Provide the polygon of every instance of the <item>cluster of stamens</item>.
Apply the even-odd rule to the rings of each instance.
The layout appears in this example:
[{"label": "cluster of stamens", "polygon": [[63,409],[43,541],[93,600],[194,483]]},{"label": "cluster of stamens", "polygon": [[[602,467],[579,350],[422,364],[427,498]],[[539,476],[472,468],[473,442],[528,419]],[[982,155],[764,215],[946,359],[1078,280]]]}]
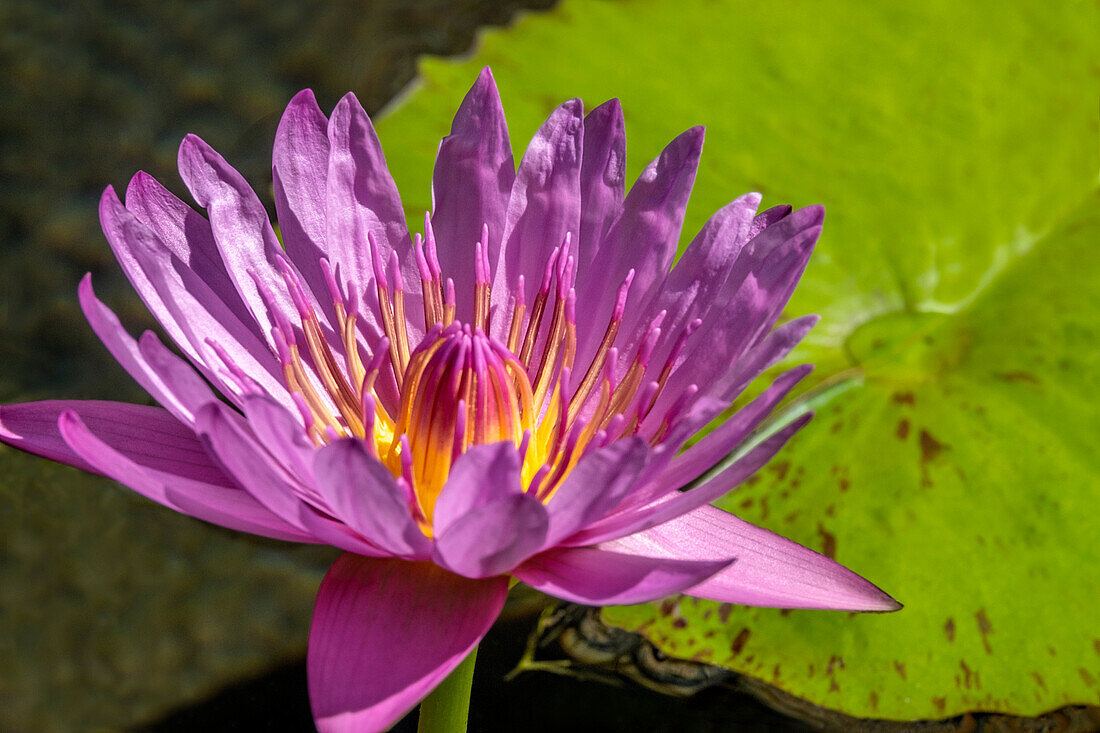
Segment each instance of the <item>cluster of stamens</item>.
[{"label": "cluster of stamens", "polygon": [[[296,331],[262,286],[274,324],[271,333],[286,385],[302,417],[304,429],[317,447],[347,436],[363,439],[369,451],[393,472],[408,495],[410,507],[425,527],[429,527],[434,504],[455,459],[473,445],[510,440],[517,446],[523,461],[522,477],[527,492],[546,501],[584,453],[628,435],[640,434],[654,444],[661,441],[694,393],[693,385],[658,420],[648,419],[691,333],[701,323],[696,319],[680,332],[656,379],[646,379],[665,313],[658,313],[643,332],[631,362],[620,372],[616,343],[635,272],[631,269],[618,289],[615,305],[601,342],[580,379],[573,385],[577,347],[575,308],[576,259],[570,254],[570,236],[548,256],[538,292],[528,309],[523,275],[518,277],[511,299],[511,316],[505,343],[489,335],[492,301],[487,227],[475,247],[473,318],[468,324],[456,320],[455,282],[443,276],[429,217],[425,216],[425,236],[415,235],[413,250],[420,278],[425,336],[410,349],[405,286],[396,252],[384,264],[374,239],[368,236],[382,336],[370,349],[364,347],[357,326],[361,295],[350,281],[340,286],[339,275],[324,258],[319,263],[335,308],[334,333],[328,338],[292,266],[280,259],[279,268],[298,313],[300,327]],[[379,397],[381,382],[392,378],[399,398],[386,406]]]}]

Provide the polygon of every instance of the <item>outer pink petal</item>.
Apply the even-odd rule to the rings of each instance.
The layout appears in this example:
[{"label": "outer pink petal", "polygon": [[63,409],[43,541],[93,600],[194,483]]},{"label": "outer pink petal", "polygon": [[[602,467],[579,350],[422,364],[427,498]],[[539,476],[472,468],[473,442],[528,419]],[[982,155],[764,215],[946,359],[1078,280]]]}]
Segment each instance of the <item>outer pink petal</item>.
[{"label": "outer pink petal", "polygon": [[327,287],[318,261],[327,254],[326,233],[326,193],[329,159],[328,120],[319,107],[312,91],[307,88],[295,95],[288,104],[276,131],[272,157],[274,198],[278,222],[287,255],[295,264],[309,288],[315,293],[325,293]]},{"label": "outer pink petal", "polygon": [[58,430],[58,418],[66,411],[74,411],[100,440],[132,461],[149,469],[227,488],[237,488],[235,484],[206,452],[192,430],[161,408],[117,402],[56,400],[24,403],[0,406],[0,441],[24,451],[91,472],[99,472],[71,449]]},{"label": "outer pink petal", "polygon": [[503,607],[509,584],[505,577],[473,580],[457,576],[429,563],[414,563],[390,559],[369,559],[347,554],[337,560],[321,584],[311,629],[308,654],[309,693],[315,720],[320,733],[366,733],[385,730],[407,712],[462,661],[486,633]]},{"label": "outer pink petal", "polygon": [[100,200],[100,216],[104,231],[127,276],[149,309],[188,358],[228,397],[236,397],[241,390],[224,377],[225,369],[220,358],[208,344],[208,340],[218,344],[242,370],[271,393],[289,399],[281,381],[281,370],[265,343],[255,335],[255,324],[243,324],[215,293],[120,202],[112,188],[108,187]]},{"label": "outer pink petal", "polygon": [[203,408],[196,417],[196,428],[206,449],[236,481],[258,501],[285,521],[304,530],[300,517],[302,498],[315,493],[309,487],[279,464],[249,429],[243,417],[221,403],[213,403]]},{"label": "outer pink petal", "polygon": [[169,191],[148,173],[140,171],[132,177],[126,191],[126,208],[151,231],[172,255],[194,272],[197,278],[207,285],[212,293],[224,303],[241,322],[255,329],[254,335],[263,338],[245,305],[238,294],[223,263],[207,219]]},{"label": "outer pink petal", "polygon": [[[273,230],[266,211],[255,193],[238,171],[231,167],[224,158],[197,136],[190,134],[181,143],[178,156],[180,174],[198,204],[207,209],[213,234],[230,278],[263,334],[268,335],[274,323],[257,283],[262,284],[275,300],[274,306],[286,314],[296,313],[295,308],[277,265],[277,258],[283,255],[283,250]],[[319,309],[318,318],[327,326],[325,311]],[[312,299],[314,294],[306,293]]]},{"label": "outer pink petal", "polygon": [[408,502],[391,473],[368,452],[364,442],[357,439],[338,440],[316,453],[315,470],[318,491],[342,522],[355,530],[377,546],[393,555],[410,559],[425,559],[430,555],[431,543],[412,517]]},{"label": "outer pink petal", "polygon": [[473,310],[474,254],[475,243],[480,239],[483,225],[489,228],[488,257],[491,263],[498,262],[508,201],[515,176],[515,168],[503,108],[490,70],[486,67],[464,99],[453,121],[450,134],[440,143],[433,176],[433,207],[432,224],[439,247],[439,259],[443,270],[457,284],[457,316],[459,320],[470,320]]},{"label": "outer pink petal", "polygon": [[626,161],[626,139],[623,114],[619,100],[612,99],[593,110],[585,117],[581,177],[580,183],[582,205],[580,231],[577,244],[578,270],[585,271],[591,266],[600,243],[623,205]]},{"label": "outer pink petal", "polygon": [[[411,252],[412,246],[398,190],[389,171],[378,139],[371,121],[354,94],[348,93],[335,106],[328,127],[330,148],[327,185],[327,241],[328,255],[334,267],[339,266],[343,278],[357,285],[368,307],[363,314],[375,328],[380,322],[374,311],[377,304],[373,291],[374,278],[368,236],[372,237],[378,249],[381,262],[388,267],[390,252],[396,252],[402,270],[407,312],[414,315],[420,312],[420,278]],[[420,333],[420,322],[415,316],[412,320],[410,337],[415,343]]]},{"label": "outer pink petal", "polygon": [[[95,297],[90,274],[83,278],[78,288],[78,297],[82,308],[92,328],[111,354],[142,387],[181,422],[193,424],[195,412],[206,402],[216,399],[191,367],[165,349],[161,352],[143,337],[143,345],[139,345],[122,326],[114,312]],[[188,370],[193,380],[184,375],[184,370]],[[150,334],[150,338],[159,345],[159,340]],[[148,357],[151,353],[154,357],[155,365]]]},{"label": "outer pink petal", "polygon": [[659,557],[644,557],[639,553],[625,553],[597,548],[559,548],[536,555],[514,571],[515,576],[538,590],[569,601],[589,605],[628,604],[646,602],[681,592],[729,566],[733,559],[671,559]]},{"label": "outer pink petal", "polygon": [[781,536],[748,523],[733,515],[711,506],[705,506],[659,526],[600,546],[608,549],[653,557],[692,559],[737,556],[737,563],[687,590],[688,594],[726,602],[757,606],[846,610],[853,611],[894,611],[902,606],[874,585],[830,559]]},{"label": "outer pink petal", "polygon": [[[525,276],[525,302],[533,303],[540,285],[541,276],[552,251],[563,243],[566,234],[576,237],[580,225],[581,205],[580,179],[583,133],[583,103],[574,98],[555,109],[533,137],[520,163],[510,196],[499,262],[494,273],[493,295],[498,303],[511,303],[519,274]],[[510,316],[507,308],[497,308],[493,322],[494,335],[506,339]],[[566,255],[576,252],[576,242]]]},{"label": "outer pink petal", "polygon": [[202,482],[189,477],[159,471],[140,465],[93,434],[75,412],[67,411],[59,417],[58,430],[70,448],[97,471],[125,485],[144,496],[179,512],[231,529],[273,538],[301,542],[317,542],[313,537],[291,526],[270,512],[243,490]]}]

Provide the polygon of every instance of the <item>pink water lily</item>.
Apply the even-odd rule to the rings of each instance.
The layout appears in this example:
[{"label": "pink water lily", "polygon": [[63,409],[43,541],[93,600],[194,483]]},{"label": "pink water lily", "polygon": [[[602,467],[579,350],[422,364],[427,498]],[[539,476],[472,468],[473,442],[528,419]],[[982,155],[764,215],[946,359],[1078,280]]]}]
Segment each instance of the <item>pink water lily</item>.
[{"label": "pink water lily", "polygon": [[729,406],[753,379],[784,357],[817,320],[807,316],[774,327],[822,231],[823,207],[759,209],[760,195],[747,193],[716,213],[671,267],[704,138],[700,127],[673,139],[624,196],[625,134],[620,106],[611,100],[585,115],[578,99],[553,110],[515,167],[497,88],[485,69],[463,101],[435,162],[432,211],[413,237],[370,120],[351,93],[326,118],[309,90],[293,98],[277,130],[272,165],[281,242],[256,194],[223,158],[194,135],[179,147],[179,171],[205,218],[142,172],[132,178],[123,203],[109,187],[99,208],[104,232],[131,283],[185,358],[179,357],[149,331],[135,341],[83,279],[78,298],[92,327],[116,359],[162,407],[87,401],[44,401],[0,407],[0,439],[12,446],[115,479],[156,502],[220,526],[291,541],[329,544],[344,550],[321,584],[309,641],[309,693],[321,731],[383,730],[414,706],[474,648],[500,612],[512,577],[559,598],[592,605],[637,603],[680,592],[731,603],[796,608],[886,611],[900,606],[878,588],[826,557],[709,505],[760,468],[809,417],[804,416],[763,437],[757,428],[810,368],[788,370],[745,407],[688,449],[685,442]]}]

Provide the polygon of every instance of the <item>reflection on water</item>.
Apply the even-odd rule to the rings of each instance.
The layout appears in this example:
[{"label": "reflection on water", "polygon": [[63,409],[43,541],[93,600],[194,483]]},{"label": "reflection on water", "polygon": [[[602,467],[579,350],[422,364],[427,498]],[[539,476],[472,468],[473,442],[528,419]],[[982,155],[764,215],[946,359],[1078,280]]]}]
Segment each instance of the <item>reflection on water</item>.
[{"label": "reflection on water", "polygon": [[[135,170],[146,169],[178,194],[184,194],[174,169],[178,141],[192,130],[213,144],[262,192],[270,181],[270,148],[279,112],[297,89],[312,86],[323,106],[331,107],[346,90],[354,90],[369,111],[376,111],[411,79],[418,53],[453,54],[469,48],[476,27],[510,20],[517,9],[547,7],[553,0],[396,0],[308,3],[268,0],[149,2],[6,0],[0,4],[0,313],[0,403],[43,397],[148,400],[97,343],[76,305],[75,288],[83,272],[92,271],[98,294],[116,309],[132,333],[153,325],[116,266],[95,220],[98,197],[108,183],[122,190]],[[334,551],[265,542],[208,527],[158,507],[100,479],[0,448],[0,610],[0,730],[55,731],[123,728],[207,696],[225,684],[293,658],[303,652],[315,588]]]}]

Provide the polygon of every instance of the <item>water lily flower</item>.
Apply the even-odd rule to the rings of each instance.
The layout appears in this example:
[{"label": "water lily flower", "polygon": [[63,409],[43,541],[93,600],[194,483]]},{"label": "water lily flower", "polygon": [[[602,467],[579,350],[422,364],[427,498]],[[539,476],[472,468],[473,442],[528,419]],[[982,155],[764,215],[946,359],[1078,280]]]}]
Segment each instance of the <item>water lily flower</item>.
[{"label": "water lily flower", "polygon": [[703,143],[702,127],[675,137],[624,195],[625,137],[622,110],[614,99],[585,114],[580,99],[563,103],[541,125],[516,168],[497,88],[487,68],[465,97],[435,160],[432,212],[413,236],[370,119],[351,93],[326,118],[308,89],[293,97],[278,127],[272,155],[280,241],[256,193],[220,155],[193,134],[179,148],[179,172],[205,217],[139,171],[122,200],[109,186],[99,203],[103,230],[125,274],[184,358],[148,331],[135,341],[94,293],[89,275],[79,285],[79,300],[90,325],[113,355],[161,407],[94,401],[41,401],[0,407],[0,439],[11,446],[112,478],[156,502],[211,523],[271,538],[332,545],[345,551],[322,580],[308,644],[309,694],[321,731],[382,730],[408,711],[471,652],[498,616],[513,578],[559,598],[586,605],[631,604],[680,593],[732,603],[778,607],[886,611],[900,607],[884,592],[830,559],[709,505],[758,470],[810,416],[806,415],[739,451],[810,367],[796,366],[691,448],[685,443],[727,408],[754,378],[783,358],[817,320],[806,316],[775,326],[822,229],[823,207],[757,209],[762,197],[747,193],[715,213],[672,267]]}]

